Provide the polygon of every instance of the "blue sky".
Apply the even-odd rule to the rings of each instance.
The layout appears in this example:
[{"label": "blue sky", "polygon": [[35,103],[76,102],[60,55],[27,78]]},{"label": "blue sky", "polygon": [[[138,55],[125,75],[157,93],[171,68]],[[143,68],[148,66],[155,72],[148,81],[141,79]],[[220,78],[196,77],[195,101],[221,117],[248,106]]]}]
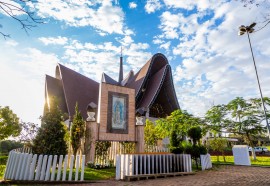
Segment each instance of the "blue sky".
[{"label": "blue sky", "polygon": [[[132,69],[136,72],[154,54],[160,52],[167,57],[172,67],[175,86],[180,107],[197,116],[202,116],[212,105],[225,103],[238,96],[246,98],[259,97],[259,93],[247,37],[247,35],[237,36],[239,26],[261,21],[263,16],[268,12],[267,6],[251,7],[245,8],[239,1],[231,0],[159,0],[66,0],[37,0],[36,4],[28,3],[27,7],[36,12],[36,16],[44,19],[45,24],[38,24],[27,36],[18,23],[0,11],[1,32],[10,34],[11,38],[5,39],[0,36],[0,82],[1,86],[0,95],[0,106],[9,106],[23,121],[39,123],[38,117],[42,114],[44,99],[44,93],[45,73],[54,76],[56,63],[60,63],[99,82],[103,71],[117,80],[121,47],[123,47],[124,67],[124,73],[128,73]],[[251,34],[251,38],[264,96],[270,96],[269,76],[270,64],[270,40],[269,35],[270,25],[258,32]],[[257,24],[256,29],[263,25]]]}]

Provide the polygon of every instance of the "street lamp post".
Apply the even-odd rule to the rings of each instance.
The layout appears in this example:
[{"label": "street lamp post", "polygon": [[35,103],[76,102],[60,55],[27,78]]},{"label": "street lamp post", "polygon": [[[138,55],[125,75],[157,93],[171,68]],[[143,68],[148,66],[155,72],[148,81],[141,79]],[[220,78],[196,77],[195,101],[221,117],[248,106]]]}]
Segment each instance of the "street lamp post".
[{"label": "street lamp post", "polygon": [[252,56],[254,66],[256,74],[258,86],[259,88],[261,100],[264,114],[265,118],[268,131],[268,135],[270,139],[270,128],[267,117],[265,105],[263,98],[263,94],[262,93],[259,79],[256,65],[254,56],[251,43],[250,39],[249,34],[254,32],[254,28],[253,28],[256,24],[257,23],[253,23],[249,26],[246,26],[242,25],[239,27],[239,31],[238,35],[240,35],[240,36],[246,33],[247,33],[249,44]]}]

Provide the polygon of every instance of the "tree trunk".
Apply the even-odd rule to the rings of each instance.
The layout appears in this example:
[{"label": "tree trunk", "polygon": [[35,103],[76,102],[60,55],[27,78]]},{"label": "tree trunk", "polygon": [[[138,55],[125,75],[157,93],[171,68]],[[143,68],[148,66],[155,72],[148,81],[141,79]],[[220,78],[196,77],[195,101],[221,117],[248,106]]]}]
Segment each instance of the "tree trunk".
[{"label": "tree trunk", "polygon": [[252,148],[252,152],[253,160],[256,160],[256,155],[253,143],[251,139],[250,140],[250,136],[248,132],[246,132],[246,134],[248,141],[249,141]]},{"label": "tree trunk", "polygon": [[252,146],[252,152],[253,160],[256,160],[256,155],[255,150]]}]

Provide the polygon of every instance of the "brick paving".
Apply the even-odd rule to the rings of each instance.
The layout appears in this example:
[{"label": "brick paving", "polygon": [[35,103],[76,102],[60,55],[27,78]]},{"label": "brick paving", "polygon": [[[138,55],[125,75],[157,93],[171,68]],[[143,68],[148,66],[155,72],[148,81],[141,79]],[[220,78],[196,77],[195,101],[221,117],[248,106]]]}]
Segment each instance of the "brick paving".
[{"label": "brick paving", "polygon": [[128,182],[111,180],[105,181],[101,181],[96,183],[84,184],[80,185],[86,185],[109,186],[270,186],[270,168],[258,167],[236,166],[231,166],[221,165],[221,166],[214,168],[211,170],[197,172],[195,175],[183,176],[165,178],[161,178],[150,180],[145,180]]}]

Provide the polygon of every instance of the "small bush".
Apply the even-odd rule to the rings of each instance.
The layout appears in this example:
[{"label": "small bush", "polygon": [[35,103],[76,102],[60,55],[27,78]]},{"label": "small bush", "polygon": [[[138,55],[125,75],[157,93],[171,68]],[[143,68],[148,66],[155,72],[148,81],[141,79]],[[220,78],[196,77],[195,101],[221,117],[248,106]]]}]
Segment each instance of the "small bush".
[{"label": "small bush", "polygon": [[180,154],[184,152],[184,147],[182,146],[178,146],[180,147],[170,147],[170,152],[176,154]]},{"label": "small bush", "polygon": [[207,154],[207,148],[205,146],[199,145],[199,150],[201,155],[203,155]]},{"label": "small bush", "polygon": [[6,165],[6,164],[8,157],[9,156],[0,156],[0,165]]}]

